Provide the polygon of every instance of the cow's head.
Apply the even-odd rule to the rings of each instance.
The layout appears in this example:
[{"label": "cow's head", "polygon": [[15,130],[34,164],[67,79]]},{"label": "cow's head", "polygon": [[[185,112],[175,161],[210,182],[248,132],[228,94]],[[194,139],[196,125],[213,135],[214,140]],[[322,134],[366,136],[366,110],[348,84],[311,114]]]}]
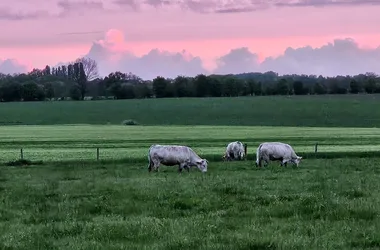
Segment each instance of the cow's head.
[{"label": "cow's head", "polygon": [[240,159],[243,159],[245,155],[244,152],[239,152],[239,155]]},{"label": "cow's head", "polygon": [[299,165],[302,158],[303,157],[298,156],[297,157],[294,161],[297,167],[299,166],[297,165]]},{"label": "cow's head", "polygon": [[198,169],[202,171],[203,173],[207,172],[208,161],[205,159],[201,159],[196,162]]},{"label": "cow's head", "polygon": [[244,145],[244,154],[246,158],[247,156],[247,143],[242,144]]}]

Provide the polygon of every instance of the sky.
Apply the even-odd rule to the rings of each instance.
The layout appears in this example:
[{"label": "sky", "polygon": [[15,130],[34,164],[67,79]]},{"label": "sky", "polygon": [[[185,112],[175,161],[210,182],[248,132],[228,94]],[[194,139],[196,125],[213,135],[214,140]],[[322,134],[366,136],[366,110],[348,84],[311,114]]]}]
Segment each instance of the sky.
[{"label": "sky", "polygon": [[221,74],[274,71],[280,74],[308,74],[328,76],[343,75],[352,75],[369,72],[380,74],[380,0],[201,0],[21,0],[2,0],[0,4],[0,28],[4,35],[0,37],[0,72],[10,74],[29,71],[33,68],[44,68],[46,64],[52,66],[73,61],[79,57],[86,56],[98,61],[100,75],[105,76],[114,71],[131,72],[145,79],[152,79],[158,76],[174,78],[178,75],[194,76],[198,74]]}]

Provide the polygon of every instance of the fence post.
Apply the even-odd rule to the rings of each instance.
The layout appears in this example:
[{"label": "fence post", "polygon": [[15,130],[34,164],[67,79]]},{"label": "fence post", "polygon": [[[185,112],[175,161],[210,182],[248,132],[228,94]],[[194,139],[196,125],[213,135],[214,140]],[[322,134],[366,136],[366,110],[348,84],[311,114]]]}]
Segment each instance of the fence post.
[{"label": "fence post", "polygon": [[97,160],[99,160],[99,147],[97,147]]},{"label": "fence post", "polygon": [[20,158],[22,161],[24,157],[23,154],[23,149],[21,147],[20,152]]},{"label": "fence post", "polygon": [[318,141],[315,145],[315,153],[317,153],[318,149]]}]

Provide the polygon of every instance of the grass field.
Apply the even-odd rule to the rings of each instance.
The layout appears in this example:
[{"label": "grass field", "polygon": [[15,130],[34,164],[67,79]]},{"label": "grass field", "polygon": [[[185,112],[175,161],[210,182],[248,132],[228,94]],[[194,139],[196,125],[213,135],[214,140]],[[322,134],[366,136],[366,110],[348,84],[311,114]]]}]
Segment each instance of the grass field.
[{"label": "grass field", "polygon": [[[315,156],[325,158],[366,156],[369,152],[380,157],[380,129],[372,128],[343,128],[287,127],[199,126],[132,126],[110,125],[80,125],[60,126],[6,126],[0,127],[0,142],[1,162],[20,159],[20,149],[22,148],[24,157],[31,160],[55,161],[96,160],[96,148],[99,147],[99,160],[120,160],[131,163],[147,161],[147,154],[149,147],[153,144],[176,144],[187,145],[191,147],[202,156],[212,161],[220,161],[227,144],[232,141],[239,140],[248,144],[248,159],[254,159],[257,146],[264,141],[281,141],[291,144],[299,155],[308,158]],[[316,142],[318,145],[318,154],[314,154]]]},{"label": "grass field", "polygon": [[380,245],[380,181],[379,158],[367,159],[315,159],[305,160],[300,168],[280,168],[277,164],[258,170],[249,162],[212,163],[207,174],[201,174],[196,168],[180,176],[173,168],[165,167],[158,173],[148,174],[145,164],[60,163],[24,168],[9,167],[0,169],[0,249],[211,249],[378,249]]},{"label": "grass field", "polygon": [[380,127],[380,110],[376,108],[379,104],[380,95],[328,95],[324,96],[273,96],[226,98],[186,98],[127,100],[95,101],[86,101],[82,102],[68,101],[44,102],[24,102],[0,103],[0,124],[9,125],[18,124],[23,125],[90,124],[120,124],[123,120],[132,119],[143,125],[202,125],[251,126],[302,126],[325,127]]},{"label": "grass field", "polygon": [[[98,102],[0,103],[1,123],[40,124],[24,126],[0,126],[0,249],[195,249],[380,249],[380,129],[375,128],[380,122],[380,115],[375,107],[376,96],[339,97],[318,97],[274,97],[273,105],[270,97],[254,98],[143,100]],[[157,144],[178,144],[191,146],[199,155],[209,160],[208,172],[203,175],[197,168],[179,175],[176,167],[161,166],[159,173],[147,173],[147,155],[150,145]],[[282,141],[290,144],[303,159],[299,168],[291,167],[281,168],[277,162],[261,169],[254,166],[256,148],[263,141]],[[222,163],[221,158],[228,142],[239,140],[248,144],[248,161]],[[7,162],[19,159],[21,147],[26,160],[43,161],[42,165],[20,166],[15,167],[5,166]],[[125,119],[134,119],[147,126],[105,125],[109,123],[119,124]],[[96,161],[96,147],[100,147],[100,161]],[[85,123],[93,125],[61,125],[70,123]],[[313,151],[318,142],[318,153]],[[233,112],[227,112],[231,104]],[[159,113],[165,109],[164,117]]]}]

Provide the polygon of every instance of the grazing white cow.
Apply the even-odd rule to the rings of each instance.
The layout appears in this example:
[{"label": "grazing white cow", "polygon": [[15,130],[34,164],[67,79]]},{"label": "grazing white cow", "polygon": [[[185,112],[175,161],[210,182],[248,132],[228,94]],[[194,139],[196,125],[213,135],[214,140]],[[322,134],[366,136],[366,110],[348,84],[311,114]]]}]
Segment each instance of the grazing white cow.
[{"label": "grazing white cow", "polygon": [[223,159],[229,161],[235,159],[241,160],[242,159],[247,155],[247,144],[243,143],[239,141],[234,141],[236,142],[232,142],[227,145],[225,154],[223,155]]},{"label": "grazing white cow", "polygon": [[148,156],[149,164],[148,169],[150,173],[153,169],[157,171],[161,163],[162,164],[168,166],[178,165],[179,167],[178,171],[182,172],[183,168],[185,168],[189,171],[190,166],[197,166],[203,173],[207,172],[208,161],[199,157],[191,148],[186,146],[170,145],[152,145],[149,150]]},{"label": "grazing white cow", "polygon": [[302,157],[296,155],[296,154],[292,147],[288,144],[283,143],[279,142],[264,142],[266,143],[261,143],[257,149],[256,154],[256,166],[260,166],[261,168],[261,164],[263,160],[265,161],[265,165],[268,165],[269,161],[274,161],[278,160],[281,162],[281,166],[287,165],[287,161],[293,163],[298,167]]}]

